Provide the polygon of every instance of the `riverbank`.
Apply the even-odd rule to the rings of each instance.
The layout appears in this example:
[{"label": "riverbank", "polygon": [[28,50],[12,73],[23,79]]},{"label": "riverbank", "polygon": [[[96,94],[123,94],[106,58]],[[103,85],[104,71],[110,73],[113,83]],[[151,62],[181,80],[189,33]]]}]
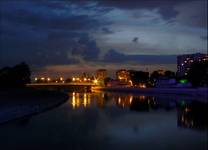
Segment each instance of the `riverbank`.
[{"label": "riverbank", "polygon": [[171,96],[175,95],[184,96],[188,96],[196,99],[200,99],[200,100],[208,102],[208,88],[144,88],[126,87],[92,87],[92,91],[101,91],[112,92],[129,93],[134,93],[148,95],[156,95],[160,94],[161,95],[167,95]]},{"label": "riverbank", "polygon": [[48,110],[53,108],[63,103],[68,99],[68,95],[60,92],[55,91],[39,90],[27,88],[23,89],[6,89],[0,90],[0,124],[5,123],[9,121],[27,116],[29,116]]}]

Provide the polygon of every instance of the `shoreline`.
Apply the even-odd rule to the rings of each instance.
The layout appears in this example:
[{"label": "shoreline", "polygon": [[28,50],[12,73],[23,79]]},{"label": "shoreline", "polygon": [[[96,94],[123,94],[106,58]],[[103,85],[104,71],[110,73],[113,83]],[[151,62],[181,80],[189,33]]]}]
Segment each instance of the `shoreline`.
[{"label": "shoreline", "polygon": [[162,95],[175,96],[173,95],[182,96],[187,96],[198,99],[202,100],[206,102],[208,102],[208,88],[144,88],[126,87],[92,87],[92,91],[100,91],[109,92],[126,93],[138,94],[153,95]]},{"label": "shoreline", "polygon": [[10,89],[11,91],[6,90],[2,91],[0,91],[0,100],[1,98],[0,105],[0,125],[3,124],[26,117],[28,117],[47,111],[56,107],[62,104],[68,100],[68,96],[67,94],[55,91],[38,90],[34,89]]}]

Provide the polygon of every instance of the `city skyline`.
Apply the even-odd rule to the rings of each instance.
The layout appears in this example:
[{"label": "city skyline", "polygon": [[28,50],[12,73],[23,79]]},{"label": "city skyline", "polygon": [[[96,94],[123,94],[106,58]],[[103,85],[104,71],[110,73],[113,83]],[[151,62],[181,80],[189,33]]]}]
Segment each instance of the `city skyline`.
[{"label": "city skyline", "polygon": [[0,28],[1,36],[0,67],[10,66],[18,63],[24,61],[30,65],[34,76],[49,74],[52,76],[64,76],[76,74],[82,72],[94,72],[98,69],[103,68],[109,70],[110,74],[121,68],[147,71],[151,71],[161,69],[176,71],[177,65],[176,61],[177,55],[196,53],[207,53],[207,0],[197,0],[189,1],[185,0],[179,1],[168,0],[170,1],[158,0],[157,2],[149,1],[107,1],[109,0],[101,1],[92,0],[86,1],[55,1],[51,2],[47,1],[42,2],[28,1],[0,1],[1,21]]}]

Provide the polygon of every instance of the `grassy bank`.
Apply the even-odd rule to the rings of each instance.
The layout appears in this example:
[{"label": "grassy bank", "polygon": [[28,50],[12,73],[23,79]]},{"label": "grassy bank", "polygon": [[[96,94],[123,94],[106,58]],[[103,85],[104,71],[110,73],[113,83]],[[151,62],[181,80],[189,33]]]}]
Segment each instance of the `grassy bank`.
[{"label": "grassy bank", "polygon": [[11,89],[1,89],[0,92],[0,124],[3,123],[16,119],[26,116],[28,116],[33,115],[52,108],[57,106],[61,104],[67,100],[68,98],[67,94],[55,91],[39,90],[29,88],[15,89],[9,88]]}]

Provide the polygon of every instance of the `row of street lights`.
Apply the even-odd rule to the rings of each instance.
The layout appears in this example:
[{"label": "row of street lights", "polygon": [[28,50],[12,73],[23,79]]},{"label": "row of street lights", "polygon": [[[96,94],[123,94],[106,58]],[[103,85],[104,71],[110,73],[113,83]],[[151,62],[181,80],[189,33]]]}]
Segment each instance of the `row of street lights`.
[{"label": "row of street lights", "polygon": [[[39,83],[65,83],[65,81],[63,77],[59,77],[58,79],[53,79],[49,77],[39,77],[41,78],[35,77],[34,80],[34,82]],[[86,78],[72,77],[71,80],[71,82],[88,82],[96,84],[98,84],[98,80],[96,79]]]}]

